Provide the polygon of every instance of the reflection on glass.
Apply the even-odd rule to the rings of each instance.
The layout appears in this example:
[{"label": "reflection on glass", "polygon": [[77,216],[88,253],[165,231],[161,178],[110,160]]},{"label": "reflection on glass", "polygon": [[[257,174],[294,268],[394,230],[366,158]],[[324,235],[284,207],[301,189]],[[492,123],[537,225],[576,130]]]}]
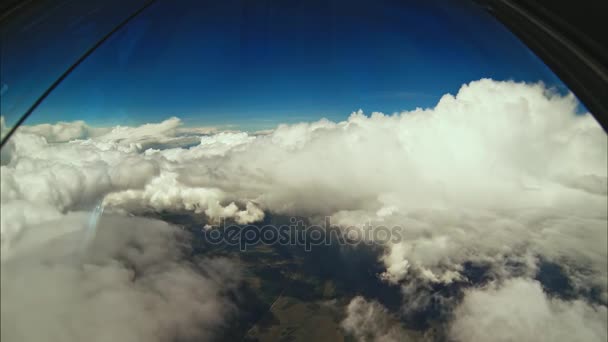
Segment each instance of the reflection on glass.
[{"label": "reflection on glass", "polygon": [[[3,120],[2,127],[12,127],[45,90],[88,49],[122,21],[144,4],[143,0],[125,2],[112,0],[103,2],[70,0],[52,1],[43,0],[29,3],[15,4],[14,9],[3,18],[0,28],[0,110]],[[6,130],[2,130],[3,139]]]}]

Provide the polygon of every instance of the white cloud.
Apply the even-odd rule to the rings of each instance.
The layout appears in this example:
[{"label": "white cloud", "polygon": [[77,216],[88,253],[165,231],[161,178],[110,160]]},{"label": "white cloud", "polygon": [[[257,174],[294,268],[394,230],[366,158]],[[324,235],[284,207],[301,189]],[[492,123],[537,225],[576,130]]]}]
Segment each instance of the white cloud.
[{"label": "white cloud", "polygon": [[227,197],[225,193],[217,188],[191,187],[186,186],[179,182],[175,172],[163,172],[160,176],[154,179],[141,190],[127,190],[108,194],[103,201],[106,206],[123,208],[131,212],[140,213],[152,209],[158,211],[168,210],[173,211],[192,211],[196,213],[204,213],[211,221],[215,221],[221,217],[234,218],[237,223],[246,224],[259,221],[264,217],[264,212],[251,202],[247,202],[242,210],[232,201],[224,205],[220,202],[227,202]]},{"label": "white cloud", "polygon": [[59,142],[65,142],[77,139],[85,139],[102,135],[108,132],[109,128],[97,128],[89,126],[83,121],[75,121],[73,122],[61,122],[54,124],[42,124],[30,126],[26,126],[26,125],[19,127],[19,132],[35,134],[44,137],[47,141],[52,143]]},{"label": "white cloud", "polygon": [[[0,171],[1,175],[0,184],[2,188],[1,199],[3,211],[2,220],[2,248],[6,247],[13,235],[18,231],[25,221],[44,222],[44,214],[52,218],[69,211],[92,208],[108,193],[124,189],[141,188],[159,173],[158,162],[144,157],[118,145],[106,146],[101,147],[90,141],[77,141],[60,144],[50,144],[41,136],[31,134],[17,133],[9,142],[10,153]],[[25,210],[38,207],[45,210]],[[18,217],[22,219],[13,220]]]},{"label": "white cloud", "polygon": [[201,136],[217,133],[218,129],[215,127],[183,127],[180,118],[172,117],[159,123],[150,123],[135,127],[123,126],[117,126],[110,129],[106,129],[106,133],[95,138],[97,142],[119,143],[123,145],[135,146],[139,149],[143,150],[160,146],[165,147],[181,147],[195,144],[200,141]]},{"label": "white cloud", "polygon": [[72,213],[58,220],[47,222],[52,228],[40,226],[29,226],[20,237],[19,250],[14,251],[13,257],[2,262],[2,316],[2,341],[134,341],[209,340],[235,308],[224,295],[239,284],[239,269],[230,261],[222,258],[189,260],[186,236],[177,229],[161,221],[132,217],[104,216],[99,223],[95,237],[85,249],[85,230],[94,228],[77,228],[87,225],[89,215],[85,213]]},{"label": "white cloud", "polygon": [[534,275],[538,257],[561,264],[578,290],[600,289],[603,301],[608,303],[607,221],[608,137],[590,115],[577,115],[575,97],[550,93],[543,85],[483,80],[464,85],[456,95],[444,95],[435,108],[415,110],[392,115],[353,113],[347,120],[335,123],[328,120],[283,126],[261,135],[182,127],[178,118],[138,127],[117,127],[92,134],[84,123],[51,125],[20,130],[2,150],[2,235],[3,261],[7,250],[18,249],[19,235],[33,225],[41,227],[76,210],[90,209],[102,201],[108,209],[138,214],[147,211],[194,211],[212,221],[224,216],[244,224],[262,220],[265,212],[321,218],[329,214],[335,223],[345,226],[360,226],[367,222],[404,228],[402,241],[389,244],[382,259],[386,267],[383,279],[403,286],[404,293],[419,293],[418,288],[435,283],[466,282],[462,263],[469,261],[486,265],[494,279],[512,278],[508,264],[520,264],[524,275]]},{"label": "white cloud", "polygon": [[487,288],[468,290],[463,301],[454,313],[455,320],[451,323],[450,334],[455,340],[472,342],[515,341],[604,341],[608,338],[606,323],[608,319],[606,307],[602,306],[592,306],[580,300],[568,301],[547,297],[538,282],[522,279],[512,279],[499,286],[493,285]]},{"label": "white cloud", "polygon": [[349,334],[356,338],[357,341],[364,342],[386,342],[409,341],[418,340],[404,329],[400,325],[398,319],[391,315],[386,308],[376,301],[369,301],[359,295],[351,300],[346,309],[346,317],[341,323],[342,328]]},{"label": "white cloud", "polygon": [[[509,265],[519,265],[517,271],[531,276],[536,272],[538,257],[563,265],[577,290],[588,290],[594,287],[602,292],[602,300],[606,301],[608,263],[606,258],[607,238],[605,217],[582,217],[565,214],[558,207],[485,212],[436,210],[432,211],[413,211],[406,215],[397,215],[379,223],[404,227],[401,242],[390,244],[382,260],[387,268],[382,277],[391,282],[407,284],[417,278],[429,283],[450,283],[454,281],[468,281],[462,274],[462,264],[468,261],[487,267],[490,276],[500,279],[512,276]],[[570,193],[564,191],[564,197]],[[564,212],[572,208],[563,208]]]},{"label": "white cloud", "polygon": [[[240,217],[243,223],[262,218],[260,209],[281,213],[304,215],[333,215],[334,219],[345,224],[360,224],[368,220],[408,226],[408,251],[399,261],[394,255],[385,257],[389,271],[385,276],[397,281],[406,274],[402,265],[423,266],[427,275],[456,253],[460,258],[494,256],[512,253],[531,238],[557,257],[574,253],[593,259],[607,255],[600,243],[606,240],[606,231],[599,229],[606,220],[606,166],[608,162],[606,135],[590,115],[576,115],[576,101],[572,95],[564,96],[549,93],[542,85],[480,80],[463,86],[456,96],[445,95],[435,108],[392,115],[354,113],[347,121],[336,123],[326,121],[280,126],[270,134],[254,137],[242,132],[198,136],[199,145],[189,148],[144,149],[148,146],[172,146],[181,125],[177,118],[133,128],[117,127],[105,134],[89,140],[50,145],[32,135],[13,139],[14,161],[2,169],[4,178],[15,178],[14,187],[19,195],[19,184],[28,184],[27,175],[50,181],[36,187],[37,196],[55,196],[46,202],[61,202],[59,209],[65,211],[75,205],[74,196],[60,195],[76,183],[71,179],[83,179],[83,185],[93,184],[87,198],[106,198],[106,204],[131,210],[191,210],[208,214],[212,220],[221,215]],[[588,231],[580,243],[599,241],[592,254],[569,247],[560,255],[544,243],[545,235],[571,233],[568,227],[575,216]],[[535,221],[552,225],[539,232]],[[62,180],[63,175],[70,175],[66,185],[49,180]],[[49,176],[37,177],[37,169],[45,169]],[[479,253],[467,252],[468,245]],[[441,271],[435,278],[447,276]],[[471,234],[479,238],[471,241]]]}]

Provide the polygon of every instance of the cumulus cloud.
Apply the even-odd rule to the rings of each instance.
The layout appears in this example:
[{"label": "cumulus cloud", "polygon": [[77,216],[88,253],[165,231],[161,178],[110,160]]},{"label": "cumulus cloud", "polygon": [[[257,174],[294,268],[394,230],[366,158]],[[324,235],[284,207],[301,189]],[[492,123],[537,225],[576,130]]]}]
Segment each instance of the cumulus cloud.
[{"label": "cumulus cloud", "polygon": [[158,211],[168,210],[173,211],[192,211],[196,213],[204,213],[211,221],[215,222],[221,217],[234,219],[238,223],[243,224],[254,223],[264,218],[264,212],[251,202],[247,202],[242,210],[233,202],[223,206],[220,202],[224,202],[227,197],[224,192],[216,188],[196,187],[185,186],[178,181],[176,173],[165,172],[145,186],[144,190],[127,190],[108,194],[104,201],[105,205],[126,209],[131,212],[140,213],[152,209]]},{"label": "cumulus cloud", "polygon": [[99,142],[118,143],[125,145],[135,146],[140,150],[145,150],[150,148],[161,147],[165,148],[172,147],[182,147],[192,145],[200,142],[201,136],[204,136],[217,133],[219,130],[215,127],[183,127],[181,120],[176,117],[172,117],[159,123],[150,123],[135,127],[123,126],[117,126],[111,129],[106,129],[105,134],[98,136],[95,140]]},{"label": "cumulus cloud", "polygon": [[25,133],[30,133],[44,137],[47,141],[52,143],[57,142],[65,142],[77,139],[85,139],[102,135],[108,132],[109,128],[97,128],[89,126],[83,121],[76,121],[72,122],[61,122],[53,124],[47,124],[49,123],[29,126],[25,125],[19,128],[20,132]]},{"label": "cumulus cloud", "polygon": [[220,187],[230,200],[251,201],[272,212],[310,216],[331,215],[334,222],[344,226],[357,226],[369,221],[376,225],[398,225],[405,229],[402,242],[388,246],[384,261],[388,270],[382,276],[395,283],[421,278],[429,283],[467,281],[461,272],[463,262],[471,261],[490,266],[494,277],[509,276],[508,264],[520,264],[526,273],[534,273],[538,255],[569,265],[570,275],[579,287],[600,287],[604,303],[608,300],[606,268],[607,168],[607,136],[591,116],[576,114],[577,102],[572,95],[562,96],[550,92],[543,85],[481,80],[463,86],[456,95],[445,95],[434,108],[390,115],[354,113],[345,121],[336,123],[327,121],[280,126],[269,135],[255,138],[244,136],[221,139],[222,148],[209,150],[203,145],[187,150],[162,150],[158,154],[180,162],[180,181],[190,187]]},{"label": "cumulus cloud", "polygon": [[[44,339],[52,341],[111,340],[134,341],[210,340],[236,308],[225,295],[238,286],[240,272],[236,263],[224,258],[192,258],[189,249],[188,235],[161,221],[121,215],[106,214],[101,217],[90,209],[103,207],[103,199],[113,194],[146,189],[173,174],[174,164],[142,153],[152,146],[179,146],[201,140],[208,132],[204,128],[180,129],[178,119],[170,119],[162,123],[130,128],[92,128],[81,122],[21,127],[2,150],[1,185],[2,213],[0,217],[2,232],[2,339],[9,341],[32,341]],[[249,222],[264,213],[245,202],[242,211],[234,204],[219,205],[220,196],[211,192],[208,211],[221,215],[233,215],[238,222]],[[185,210],[190,210],[188,196],[197,196],[196,190],[184,188],[185,193],[181,198]],[[155,188],[158,193],[152,203],[167,194],[168,188]],[[173,202],[168,208],[178,209]],[[146,211],[137,206],[133,211]]]},{"label": "cumulus cloud", "polygon": [[[97,145],[89,141],[80,141],[62,144],[49,144],[44,137],[20,132],[9,141],[5,163],[1,168],[0,185],[2,189],[1,198],[3,213],[1,220],[3,257],[8,253],[10,239],[29,223],[39,223],[70,211],[94,208],[105,194],[122,189],[141,188],[156,176],[160,170],[157,161],[148,160],[135,153],[129,148],[124,148],[116,144],[110,147]],[[39,210],[27,210],[30,208],[39,208]]]},{"label": "cumulus cloud", "polygon": [[[94,207],[110,193],[115,197],[124,197],[124,202],[131,198],[129,194],[138,193],[143,197],[138,203],[137,210],[150,209],[192,210],[201,208],[215,214],[229,216],[246,223],[264,216],[260,210],[244,203],[241,211],[235,204],[227,203],[223,206],[218,203],[224,199],[223,192],[217,189],[200,189],[181,187],[173,182],[174,169],[180,166],[166,159],[142,153],[147,145],[175,144],[180,138],[178,134],[179,119],[170,119],[158,124],[149,124],[134,128],[120,127],[104,130],[108,133],[84,140],[75,139],[62,143],[49,141],[53,136],[39,126],[24,127],[2,148],[2,159],[1,178],[3,214],[1,220],[3,257],[10,252],[9,240],[29,223],[38,223],[73,210],[90,209]],[[200,142],[205,136],[195,138]],[[39,210],[29,210],[25,208],[39,208]],[[187,136],[188,142],[193,137]]]},{"label": "cumulus cloud", "polygon": [[136,214],[152,211],[190,211],[203,215],[211,222],[225,216],[241,224],[261,221],[267,213],[307,216],[314,221],[328,215],[336,225],[360,227],[365,224],[403,227],[401,239],[387,245],[381,260],[387,269],[379,277],[403,288],[405,307],[425,306],[435,284],[471,284],[464,264],[482,265],[490,279],[501,281],[515,277],[533,278],[541,259],[560,264],[578,292],[599,292],[599,302],[608,303],[607,221],[608,137],[590,115],[577,113],[577,102],[572,94],[564,96],[552,92],[543,85],[496,81],[485,79],[463,85],[456,95],[444,95],[435,107],[392,114],[355,112],[344,122],[321,121],[280,126],[263,134],[187,128],[176,118],[137,127],[115,127],[92,132],[82,123],[21,129],[2,150],[2,241],[3,261],[17,245],[23,231],[102,203],[108,210]]},{"label": "cumulus cloud", "polygon": [[161,221],[133,217],[105,216],[101,218],[94,238],[87,243],[85,236],[89,215],[85,213],[71,213],[65,217],[45,223],[53,228],[31,226],[20,235],[19,247],[11,258],[2,262],[2,309],[2,341],[9,341],[140,341],[209,340],[235,308],[224,295],[239,283],[239,268],[229,260],[222,258],[190,260],[188,237],[179,230]]},{"label": "cumulus cloud", "polygon": [[568,302],[546,296],[538,282],[524,279],[512,279],[499,286],[494,285],[480,289],[474,289],[467,291],[463,301],[454,313],[455,320],[451,323],[450,334],[456,341],[482,341],[573,341],[606,341],[608,334],[606,325],[608,321],[606,306],[593,306],[579,300]]}]

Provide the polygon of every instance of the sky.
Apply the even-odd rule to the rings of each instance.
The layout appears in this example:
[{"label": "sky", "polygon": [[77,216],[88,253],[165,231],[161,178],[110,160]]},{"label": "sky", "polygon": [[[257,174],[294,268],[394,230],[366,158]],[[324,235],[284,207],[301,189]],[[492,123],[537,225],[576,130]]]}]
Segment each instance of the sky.
[{"label": "sky", "polygon": [[[433,107],[443,94],[457,92],[462,84],[483,78],[532,82],[540,81],[563,92],[565,88],[549,69],[515,37],[483,10],[465,2],[445,1],[266,1],[179,2],[159,1],[114,35],[73,72],[42,104],[28,120],[27,124],[63,121],[83,120],[92,125],[136,125],[177,116],[188,126],[224,126],[247,130],[269,129],[279,124],[316,120],[323,117],[336,121],[343,120],[352,112],[361,109],[368,113],[375,111],[390,113],[422,107]],[[56,55],[65,55],[62,43],[76,51],[87,45],[66,41],[45,50],[49,60],[61,60],[63,63],[49,63],[47,77],[22,77],[32,66],[39,67],[41,54],[11,54],[11,41],[3,50],[2,102],[0,107],[9,126],[34,100],[18,96],[27,90],[43,88],[59,70],[63,71],[68,57],[61,59]],[[120,18],[116,13],[113,17],[91,16],[93,32],[103,32]],[[82,30],[84,20],[79,16],[79,21],[70,27]],[[57,14],[73,17],[73,13],[57,10]],[[119,7],[126,14],[133,9]]]}]

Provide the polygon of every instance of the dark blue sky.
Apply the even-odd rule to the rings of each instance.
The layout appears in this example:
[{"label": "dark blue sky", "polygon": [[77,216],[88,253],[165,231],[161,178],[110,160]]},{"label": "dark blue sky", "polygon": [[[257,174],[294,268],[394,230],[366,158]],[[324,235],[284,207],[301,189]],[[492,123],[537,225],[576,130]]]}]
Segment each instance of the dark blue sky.
[{"label": "dark blue sky", "polygon": [[[160,1],[110,39],[62,83],[28,120],[28,124],[82,119],[95,125],[136,124],[161,120],[170,116],[178,116],[190,125],[235,125],[244,129],[270,128],[281,122],[308,121],[325,117],[335,120],[345,119],[353,110],[392,112],[434,105],[443,94],[456,92],[461,84],[484,77],[502,80],[544,81],[563,90],[561,83],[522,43],[486,13],[473,6],[454,1],[244,1]],[[11,105],[11,87],[4,95],[2,107]],[[18,75],[10,75],[1,81],[10,85]],[[22,67],[32,62],[23,58],[14,62]]]}]

